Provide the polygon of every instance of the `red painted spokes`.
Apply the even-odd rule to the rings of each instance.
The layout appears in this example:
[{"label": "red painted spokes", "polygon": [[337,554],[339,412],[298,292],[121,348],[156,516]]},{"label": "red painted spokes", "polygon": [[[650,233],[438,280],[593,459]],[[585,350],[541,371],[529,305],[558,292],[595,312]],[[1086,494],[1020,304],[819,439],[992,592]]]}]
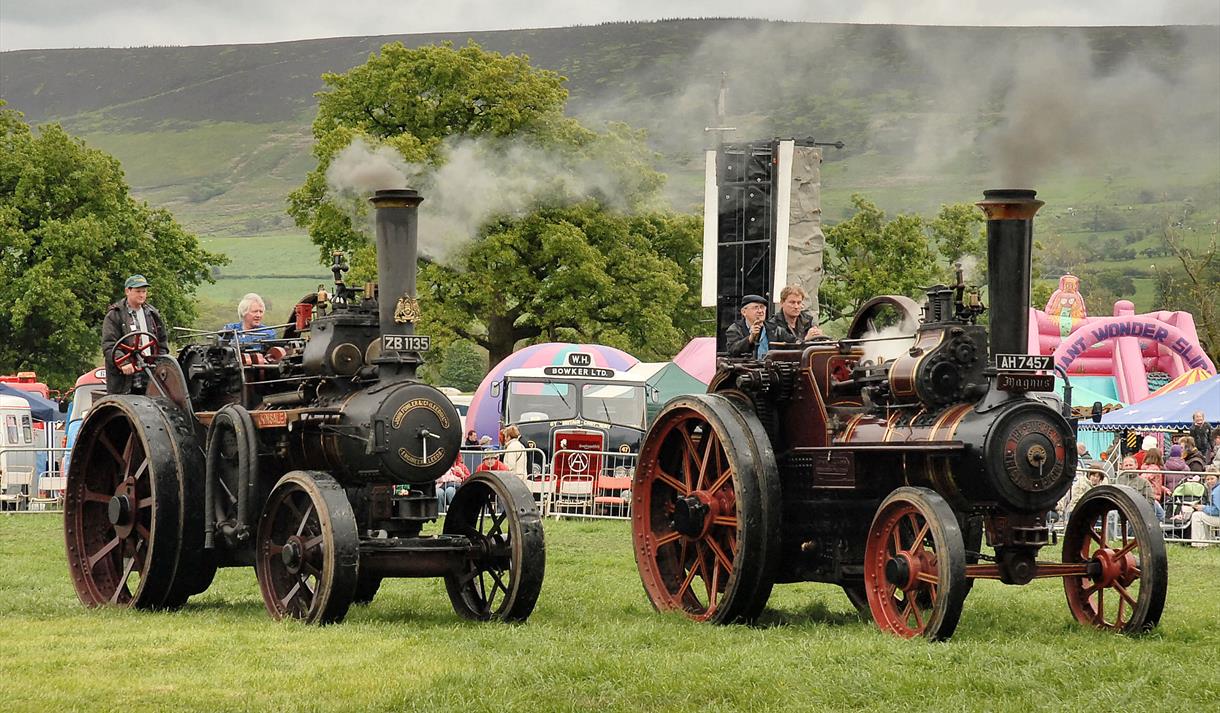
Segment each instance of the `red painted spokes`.
[{"label": "red painted spokes", "polygon": [[137,368],[141,367],[144,359],[157,352],[158,343],[154,335],[146,331],[136,331],[125,335],[117,341],[113,348],[113,360],[116,366],[122,366],[134,360]]},{"label": "red painted spokes", "polygon": [[948,638],[955,629],[967,591],[965,572],[965,548],[956,515],[940,495],[926,488],[902,487],[890,494],[882,503],[871,524],[865,549],[864,586],[873,618],[882,630],[906,638],[921,636],[932,639]]},{"label": "red painted spokes", "polygon": [[[643,489],[644,507],[637,519],[637,538],[651,554],[645,585],[659,609],[681,609],[694,619],[705,620],[715,616],[734,573],[737,555],[739,527],[733,470],[720,435],[702,415],[694,411],[686,411],[669,420],[655,439],[663,456],[655,461]],[[647,528],[641,532],[638,525],[646,520]]]},{"label": "red painted spokes", "polygon": [[1149,630],[1157,624],[1163,609],[1167,587],[1168,569],[1164,538],[1149,502],[1137,492],[1124,486],[1103,485],[1090,489],[1077,503],[1064,531],[1063,562],[1068,565],[1084,566],[1085,575],[1075,574],[1064,577],[1064,586],[1070,610],[1079,622],[1102,629],[1133,634]]},{"label": "red painted spokes", "polygon": [[927,519],[910,504],[889,509],[880,528],[869,536],[881,540],[868,566],[886,575],[872,582],[877,586],[881,607],[878,622],[884,630],[909,638],[923,633],[929,612],[935,604],[940,583],[935,546]]}]

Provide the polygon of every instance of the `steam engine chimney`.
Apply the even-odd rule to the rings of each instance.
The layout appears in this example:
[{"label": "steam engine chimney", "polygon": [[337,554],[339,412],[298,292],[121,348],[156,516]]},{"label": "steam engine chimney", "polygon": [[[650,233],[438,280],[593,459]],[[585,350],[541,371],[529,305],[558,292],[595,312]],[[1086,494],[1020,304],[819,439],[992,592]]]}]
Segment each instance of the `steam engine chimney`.
[{"label": "steam engine chimney", "polygon": [[[377,251],[379,327],[382,335],[414,335],[414,321],[418,315],[416,283],[418,240],[418,207],[423,199],[414,189],[386,189],[376,191],[370,200],[376,211],[376,243]],[[376,359],[383,377],[396,375],[413,378],[421,359],[416,352],[384,353]]]},{"label": "steam engine chimney", "polygon": [[975,204],[985,212],[987,220],[988,286],[990,302],[990,354],[1022,354],[1028,350],[1028,313],[1031,291],[1033,217],[1045,202],[1035,199],[1035,190],[1017,189],[984,190],[984,200]]}]

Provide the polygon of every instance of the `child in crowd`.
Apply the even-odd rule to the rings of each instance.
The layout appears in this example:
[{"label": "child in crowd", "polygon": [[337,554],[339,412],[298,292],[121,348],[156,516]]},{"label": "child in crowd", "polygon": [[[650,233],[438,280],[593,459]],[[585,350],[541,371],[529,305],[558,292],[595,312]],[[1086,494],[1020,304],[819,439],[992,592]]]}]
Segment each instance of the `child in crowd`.
[{"label": "child in crowd", "polygon": [[470,477],[470,471],[463,462],[460,453],[451,468],[436,481],[436,489],[438,504],[438,512],[445,513],[461,483]]},{"label": "child in crowd", "polygon": [[1116,484],[1132,488],[1149,502],[1157,516],[1158,521],[1164,521],[1164,511],[1159,502],[1154,499],[1151,484],[1140,475],[1135,456],[1126,456],[1121,463],[1120,469],[1116,477]]},{"label": "child in crowd", "polygon": [[1154,500],[1159,504],[1170,491],[1165,486],[1165,477],[1163,472],[1165,463],[1160,451],[1153,449],[1145,452],[1145,457],[1143,463],[1140,467],[1141,475],[1152,487]]}]

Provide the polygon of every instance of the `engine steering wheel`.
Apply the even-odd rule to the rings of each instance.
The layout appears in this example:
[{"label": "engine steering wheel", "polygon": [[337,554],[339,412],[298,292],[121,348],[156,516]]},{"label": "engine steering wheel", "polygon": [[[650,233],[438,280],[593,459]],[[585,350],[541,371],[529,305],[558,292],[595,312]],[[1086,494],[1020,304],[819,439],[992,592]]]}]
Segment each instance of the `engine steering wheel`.
[{"label": "engine steering wheel", "polygon": [[111,349],[110,357],[117,369],[131,362],[136,371],[149,370],[152,366],[152,358],[146,355],[144,351],[151,351],[155,356],[159,344],[154,334],[147,331],[140,330],[128,333],[119,339]]}]

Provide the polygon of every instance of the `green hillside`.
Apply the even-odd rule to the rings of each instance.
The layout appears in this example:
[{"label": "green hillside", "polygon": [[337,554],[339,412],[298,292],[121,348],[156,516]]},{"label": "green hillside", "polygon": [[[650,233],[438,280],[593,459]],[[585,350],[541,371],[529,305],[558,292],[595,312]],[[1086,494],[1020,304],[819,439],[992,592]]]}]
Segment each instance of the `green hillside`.
[{"label": "green hillside", "polygon": [[828,221],[841,220],[852,193],[861,192],[890,212],[933,213],[942,203],[977,200],[988,186],[1033,185],[1047,204],[1036,225],[1048,274],[1082,268],[1127,271],[1138,307],[1152,307],[1152,264],[1162,224],[1175,222],[1197,246],[1215,235],[1220,212],[1220,36],[1209,27],[1107,28],[974,28],[859,26],[728,20],[679,20],[538,30],[342,38],[259,45],[76,50],[35,50],[0,53],[0,97],[35,123],[55,121],[121,160],[135,194],[174,213],[185,225],[234,258],[202,296],[221,304],[253,288],[290,300],[325,276],[312,246],[284,213],[285,198],[312,166],[309,126],[322,73],[354,67],[388,40],[412,45],[473,39],[489,49],[529,54],[534,65],[555,69],[568,79],[570,112],[590,124],[619,119],[647,130],[675,208],[694,211],[702,200],[702,156],[722,74],[729,86],[728,117],[738,139],[808,135],[847,143],[843,151],[829,151],[824,169],[823,207]]}]

